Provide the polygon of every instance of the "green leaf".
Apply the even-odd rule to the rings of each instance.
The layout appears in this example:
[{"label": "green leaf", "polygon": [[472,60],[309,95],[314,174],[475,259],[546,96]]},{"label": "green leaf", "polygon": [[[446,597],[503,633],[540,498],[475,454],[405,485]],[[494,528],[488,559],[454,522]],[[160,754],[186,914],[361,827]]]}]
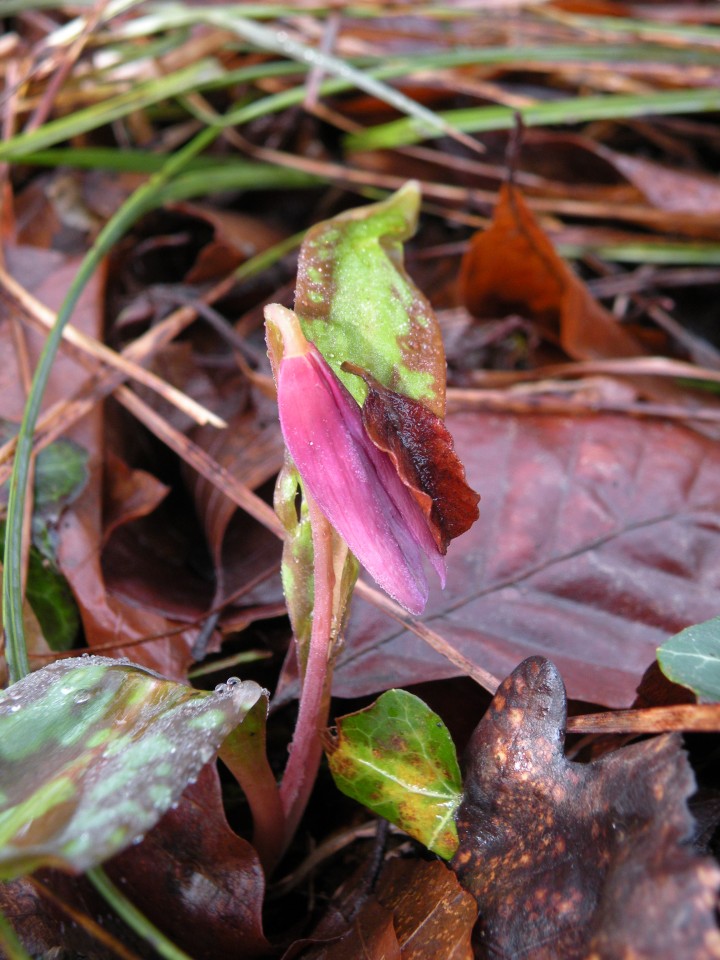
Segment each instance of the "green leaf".
[{"label": "green leaf", "polygon": [[48,446],[39,453],[36,460],[34,480],[34,505],[36,511],[43,511],[51,508],[56,511],[74,500],[84,488],[88,479],[88,452],[76,443],[67,439],[59,439]]},{"label": "green leaf", "polygon": [[29,558],[26,597],[37,619],[44,638],[53,651],[63,651],[71,649],[75,643],[79,633],[81,622],[77,605],[69,583],[52,561],[32,547],[29,553]]},{"label": "green leaf", "polygon": [[[36,618],[44,639],[53,651],[63,651],[72,648],[78,636],[81,620],[75,599],[67,580],[58,569],[53,558],[48,528],[43,528],[48,535],[45,541],[45,549],[41,550],[35,545],[30,547],[28,559],[28,569],[26,589],[26,599]],[[6,530],[6,523],[3,519],[0,523],[0,550],[4,549]]]},{"label": "green leaf", "polygon": [[0,698],[0,877],[6,879],[28,873],[45,864],[82,872],[138,841],[180,797],[186,786],[196,778],[203,765],[213,758],[223,741],[262,695],[262,689],[252,681],[219,686],[214,693],[197,691],[124,661],[94,656],[58,661],[12,685]]},{"label": "green leaf", "polygon": [[337,731],[326,748],[330,768],[336,784],[341,791],[396,825],[446,859],[453,856],[458,842],[454,816],[462,798],[462,781],[453,741],[442,720],[417,697],[403,690],[389,690],[370,707],[337,720]]},{"label": "green leaf", "polygon": [[385,201],[345,212],[312,228],[307,234],[300,252],[295,307],[306,337],[313,342],[360,405],[364,400],[368,389],[360,379],[340,369],[346,360],[369,371],[384,386],[427,405],[440,418],[445,414],[445,358],[438,324],[429,302],[410,279],[403,266],[403,242],[415,233],[420,201],[419,185],[412,181]]},{"label": "green leaf", "polygon": [[662,671],[668,679],[691,689],[701,702],[720,702],[720,616],[708,621],[689,627],[669,639],[658,650],[657,658]]},{"label": "green leaf", "polygon": [[[29,553],[26,596],[41,628],[43,636],[52,650],[61,651],[70,649],[77,640],[80,627],[80,616],[71,588],[56,564],[55,529],[63,509],[84,490],[88,479],[88,452],[75,442],[62,438],[45,447],[36,458],[34,477],[34,510],[32,520],[32,544]],[[0,420],[0,437],[4,441],[17,434],[17,425],[7,420]],[[5,520],[0,525],[0,549],[4,549],[5,535]]]}]

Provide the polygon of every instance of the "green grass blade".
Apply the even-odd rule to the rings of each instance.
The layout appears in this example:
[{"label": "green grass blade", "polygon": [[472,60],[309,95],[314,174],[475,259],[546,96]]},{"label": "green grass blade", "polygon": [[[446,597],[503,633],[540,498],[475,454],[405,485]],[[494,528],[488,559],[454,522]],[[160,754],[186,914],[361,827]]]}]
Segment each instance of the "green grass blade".
[{"label": "green grass blade", "polygon": [[[515,124],[515,117],[518,113],[527,127],[554,124],[574,124],[603,119],[635,118],[645,116],[708,112],[720,109],[720,88],[679,90],[641,95],[625,94],[581,97],[537,104],[517,110],[503,106],[469,108],[447,111],[438,115],[459,130],[470,133],[512,129]],[[437,125],[431,127],[420,124],[414,116],[377,126],[347,137],[345,141],[349,150],[396,148],[439,136]]]},{"label": "green grass blade", "polygon": [[89,871],[85,875],[105,900],[125,922],[131,929],[147,942],[166,960],[191,960],[190,956],[175,945],[131,903],[112,882],[104,871],[100,867]]},{"label": "green grass blade", "polygon": [[136,85],[134,89],[104,102],[77,111],[68,116],[48,122],[38,129],[29,133],[17,135],[0,145],[0,161],[20,160],[27,153],[44,149],[109,123],[162,101],[195,91],[204,84],[219,77],[221,71],[214,61],[204,60],[169,76]]},{"label": "green grass blade", "polygon": [[30,955],[23,946],[14,930],[4,914],[0,910],[0,946],[5,951],[2,955],[6,956],[9,960],[32,960]]},{"label": "green grass blade", "polygon": [[181,171],[185,164],[209,145],[219,134],[219,128],[206,128],[166,163],[163,169],[131,195],[107,223],[84,258],[58,313],[56,322],[49,334],[38,362],[22,420],[9,488],[3,582],[3,621],[7,646],[6,653],[11,684],[29,673],[22,609],[22,573],[21,546],[33,435],[44,393],[64,329],[83,290],[102,259],[133,223],[153,205],[155,198],[169,181]]}]

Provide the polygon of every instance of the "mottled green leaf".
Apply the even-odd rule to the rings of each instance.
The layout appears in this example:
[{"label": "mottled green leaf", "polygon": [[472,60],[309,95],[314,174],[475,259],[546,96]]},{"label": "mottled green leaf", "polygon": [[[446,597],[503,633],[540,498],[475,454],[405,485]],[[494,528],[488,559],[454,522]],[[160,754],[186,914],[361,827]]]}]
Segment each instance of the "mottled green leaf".
[{"label": "mottled green leaf", "polygon": [[16,683],[0,696],[0,877],[6,879],[30,872],[45,864],[80,872],[96,865],[142,837],[169,807],[177,802],[185,788],[216,753],[225,738],[263,694],[261,688],[252,681],[221,686],[213,693],[197,691],[124,661],[92,656],[58,661]]},{"label": "mottled green leaf", "polygon": [[343,362],[348,361],[369,371],[383,385],[424,404],[440,417],[445,413],[445,357],[438,325],[430,304],[403,269],[403,242],[415,233],[421,195],[417,183],[411,182],[383,202],[343,212],[331,220],[316,225],[307,234],[300,251],[295,307],[307,339],[311,339],[360,405],[368,392],[364,382],[340,369]]},{"label": "mottled green leaf", "polygon": [[454,853],[458,842],[454,816],[462,797],[462,782],[454,744],[444,723],[422,700],[403,690],[389,690],[370,707],[337,720],[337,730],[326,745],[330,769],[340,790],[404,830],[441,856],[449,859]]},{"label": "mottled green leaf", "polygon": [[691,626],[672,637],[658,649],[658,662],[664,674],[672,681],[691,689],[701,702],[720,702],[720,616],[708,621]]}]

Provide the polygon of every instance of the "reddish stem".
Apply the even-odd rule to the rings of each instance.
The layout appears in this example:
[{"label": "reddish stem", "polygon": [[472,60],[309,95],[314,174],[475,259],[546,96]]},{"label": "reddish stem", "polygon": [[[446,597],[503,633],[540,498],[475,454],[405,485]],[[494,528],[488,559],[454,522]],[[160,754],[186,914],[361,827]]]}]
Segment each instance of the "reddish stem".
[{"label": "reddish stem", "polygon": [[299,704],[299,711],[288,760],[280,788],[280,796],[285,815],[285,844],[289,843],[306,808],[316,777],[322,755],[321,731],[326,726],[329,709],[331,672],[330,662],[335,578],[332,551],[332,528],[312,498],[305,492],[312,527],[314,583],[314,599],[312,629]]}]

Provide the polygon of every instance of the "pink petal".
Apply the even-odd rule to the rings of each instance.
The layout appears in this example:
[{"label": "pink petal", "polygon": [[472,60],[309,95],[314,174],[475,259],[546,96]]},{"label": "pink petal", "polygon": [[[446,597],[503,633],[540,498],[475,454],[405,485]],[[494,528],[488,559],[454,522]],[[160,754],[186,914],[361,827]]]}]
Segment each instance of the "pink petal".
[{"label": "pink petal", "polygon": [[428,587],[423,561],[428,558],[445,586],[445,565],[419,506],[399,477],[389,456],[374,446],[363,426],[360,408],[314,346],[310,344],[306,353],[287,356],[281,361],[278,377],[278,400],[281,424],[286,444],[310,493],[361,563],[384,590],[412,613],[421,614],[427,601]]}]

